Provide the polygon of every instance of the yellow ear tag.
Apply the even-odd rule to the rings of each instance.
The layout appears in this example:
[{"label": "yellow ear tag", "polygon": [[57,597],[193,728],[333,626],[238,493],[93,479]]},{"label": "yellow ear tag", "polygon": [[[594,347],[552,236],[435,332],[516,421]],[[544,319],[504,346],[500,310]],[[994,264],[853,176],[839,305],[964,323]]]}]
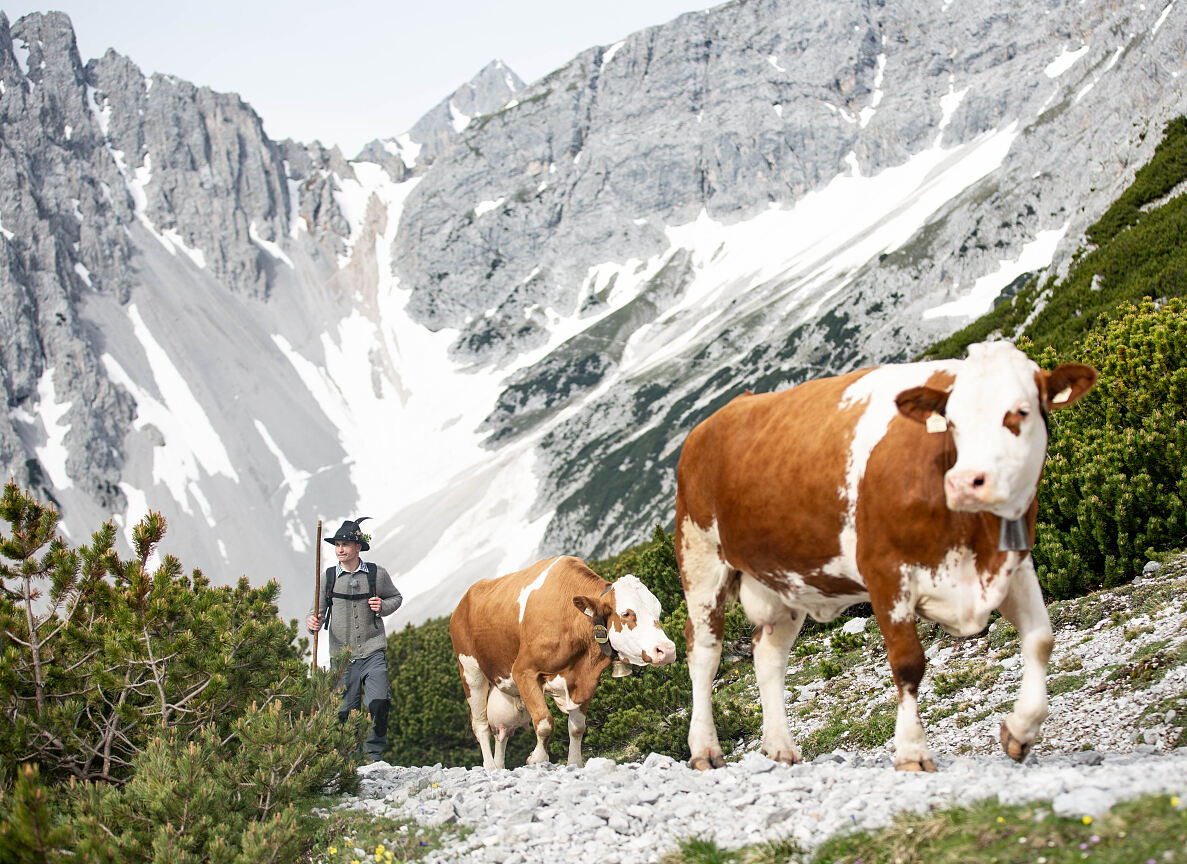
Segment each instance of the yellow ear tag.
[{"label": "yellow ear tag", "polygon": [[933,413],[926,419],[926,428],[929,433],[941,433],[947,430],[948,423],[945,417],[937,413]]},{"label": "yellow ear tag", "polygon": [[1050,400],[1055,403],[1062,403],[1067,401],[1071,394],[1072,390],[1071,386],[1067,386]]}]

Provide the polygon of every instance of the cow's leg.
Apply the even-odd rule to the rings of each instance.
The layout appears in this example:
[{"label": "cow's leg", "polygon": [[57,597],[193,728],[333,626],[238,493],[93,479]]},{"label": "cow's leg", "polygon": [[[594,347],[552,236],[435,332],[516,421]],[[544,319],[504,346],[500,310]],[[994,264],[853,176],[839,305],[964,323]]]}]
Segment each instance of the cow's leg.
[{"label": "cow's leg", "polygon": [[490,736],[490,728],[487,717],[487,705],[491,687],[490,683],[481,670],[476,659],[467,655],[459,655],[458,660],[465,693],[469,708],[472,729],[479,744],[485,770],[490,770],[496,767],[496,761],[491,751]]},{"label": "cow's leg", "polygon": [[683,520],[677,519],[676,551],[688,607],[688,618],[685,628],[692,693],[692,707],[689,732],[690,766],[699,770],[724,766],[724,757],[718,739],[712,712],[712,685],[719,665],[724,627],[724,606],[732,571],[721,559],[716,526],[703,531],[687,515]]},{"label": "cow's leg", "polygon": [[498,769],[505,769],[507,741],[513,735],[515,730],[503,728],[498,731],[495,736],[494,755],[494,767]]},{"label": "cow's leg", "polygon": [[803,624],[803,611],[789,609],[777,593],[744,573],[740,578],[739,598],[747,615],[756,627],[752,638],[753,662],[763,710],[763,737],[762,752],[773,760],[787,764],[802,762],[800,751],[791,741],[786,714],[786,674],[790,650]]},{"label": "cow's leg", "polygon": [[[918,710],[918,691],[925,671],[926,661],[916,628],[914,610],[905,593],[891,598],[894,603],[877,597],[871,591],[871,600],[878,623],[886,643],[889,662],[898,691],[898,705],[894,738],[896,770],[934,772],[936,768],[927,745]],[[899,584],[888,579],[884,584]]]},{"label": "cow's leg", "polygon": [[586,710],[589,702],[577,706],[573,707],[567,714],[567,723],[569,735],[569,746],[567,764],[579,767],[583,765],[581,753],[581,747],[586,729]]},{"label": "cow's leg", "polygon": [[1008,593],[999,608],[1004,616],[1019,632],[1023,662],[1023,672],[1021,688],[1013,710],[1003,721],[1000,732],[1001,743],[1006,754],[1016,761],[1023,761],[1038,735],[1039,728],[1048,715],[1048,697],[1046,683],[1049,659],[1053,648],[1053,632],[1037,579],[1030,555],[1012,575]]},{"label": "cow's leg", "polygon": [[541,764],[549,762],[547,746],[553,730],[553,722],[537,672],[525,667],[513,666],[512,675],[517,685],[520,697],[531,717],[532,725],[538,742],[527,760],[527,764]]}]

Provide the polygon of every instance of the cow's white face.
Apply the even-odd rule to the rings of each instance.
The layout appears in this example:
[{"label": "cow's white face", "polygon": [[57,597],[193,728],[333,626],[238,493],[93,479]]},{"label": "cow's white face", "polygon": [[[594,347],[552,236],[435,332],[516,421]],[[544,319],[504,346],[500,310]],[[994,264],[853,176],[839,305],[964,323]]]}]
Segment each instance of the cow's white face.
[{"label": "cow's white face", "polygon": [[674,643],[669,639],[660,626],[661,604],[635,575],[626,575],[613,583],[611,592],[614,605],[613,615],[608,616],[607,625],[610,644],[625,660],[634,665],[665,665],[674,661],[676,652]]},{"label": "cow's white face", "polygon": [[1010,521],[1025,515],[1035,494],[1046,453],[1047,431],[1044,412],[1069,406],[1092,387],[1096,380],[1096,370],[1082,364],[1066,364],[1051,372],[1044,371],[1010,343],[996,342],[970,345],[968,359],[961,363],[949,394],[925,387],[904,391],[898,398],[900,412],[924,423],[935,413],[945,418],[955,446],[956,461],[944,477],[944,490],[949,509],[961,511],[987,511]]}]

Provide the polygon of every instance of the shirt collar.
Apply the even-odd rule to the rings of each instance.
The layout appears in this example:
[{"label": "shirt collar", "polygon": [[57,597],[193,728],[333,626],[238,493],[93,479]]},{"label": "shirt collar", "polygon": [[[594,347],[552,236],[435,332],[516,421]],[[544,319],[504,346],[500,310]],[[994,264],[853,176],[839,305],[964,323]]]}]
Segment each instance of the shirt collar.
[{"label": "shirt collar", "polygon": [[351,571],[347,571],[339,561],[336,565],[337,576],[347,575],[348,576],[366,572],[367,570],[367,563],[360,558],[358,569]]}]

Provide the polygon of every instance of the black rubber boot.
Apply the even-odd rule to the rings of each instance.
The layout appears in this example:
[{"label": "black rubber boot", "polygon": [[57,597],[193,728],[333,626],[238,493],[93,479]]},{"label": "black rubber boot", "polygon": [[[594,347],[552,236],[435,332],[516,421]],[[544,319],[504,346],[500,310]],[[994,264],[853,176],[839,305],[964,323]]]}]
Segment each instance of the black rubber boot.
[{"label": "black rubber boot", "polygon": [[372,722],[372,728],[364,744],[364,752],[369,759],[376,760],[382,759],[383,753],[386,746],[388,718],[390,699],[375,700],[368,704],[368,709]]}]

